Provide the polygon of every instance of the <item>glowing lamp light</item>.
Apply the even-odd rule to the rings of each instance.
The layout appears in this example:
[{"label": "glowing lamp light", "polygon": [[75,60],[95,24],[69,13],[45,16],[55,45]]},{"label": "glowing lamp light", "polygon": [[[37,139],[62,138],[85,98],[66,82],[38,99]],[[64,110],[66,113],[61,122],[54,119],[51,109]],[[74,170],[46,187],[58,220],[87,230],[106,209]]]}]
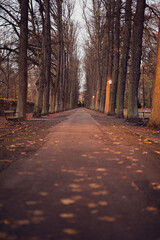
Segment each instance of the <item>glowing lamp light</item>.
[{"label": "glowing lamp light", "polygon": [[111,86],[112,83],[112,80],[108,80],[108,82]]}]

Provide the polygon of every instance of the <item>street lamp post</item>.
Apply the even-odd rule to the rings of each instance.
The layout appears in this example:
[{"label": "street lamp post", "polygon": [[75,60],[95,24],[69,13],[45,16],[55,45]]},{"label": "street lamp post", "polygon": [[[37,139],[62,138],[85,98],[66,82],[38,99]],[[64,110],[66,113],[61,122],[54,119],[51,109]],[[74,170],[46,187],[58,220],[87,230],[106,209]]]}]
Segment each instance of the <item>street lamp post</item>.
[{"label": "street lamp post", "polygon": [[111,87],[112,81],[110,78],[107,82],[106,87],[106,98],[105,105],[105,109],[104,113],[108,114],[109,110],[110,96]]}]

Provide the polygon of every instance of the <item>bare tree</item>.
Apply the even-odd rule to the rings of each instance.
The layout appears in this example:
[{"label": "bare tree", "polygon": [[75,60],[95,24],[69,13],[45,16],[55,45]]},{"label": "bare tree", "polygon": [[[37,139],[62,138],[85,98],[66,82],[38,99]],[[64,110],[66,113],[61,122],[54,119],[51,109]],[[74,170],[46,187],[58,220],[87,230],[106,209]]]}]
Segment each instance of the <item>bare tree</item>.
[{"label": "bare tree", "polygon": [[117,86],[118,82],[119,68],[119,60],[120,52],[119,54],[120,44],[120,23],[121,5],[121,0],[117,0],[116,2],[115,23],[114,40],[114,57],[112,78],[111,93],[110,104],[109,113],[107,114],[111,115],[115,115],[116,102]]},{"label": "bare tree", "polygon": [[144,20],[144,12],[146,4],[146,0],[137,0],[136,12],[134,17],[133,28],[132,38],[131,49],[131,62],[130,75],[129,84],[128,103],[128,107],[127,116],[128,120],[133,120],[138,117],[138,88],[140,76],[140,68],[142,52],[142,40],[143,36]]},{"label": "bare tree", "polygon": [[28,0],[21,0],[19,1],[20,5],[20,12],[21,16],[20,25],[20,36],[19,55],[19,84],[18,101],[17,108],[18,116],[23,119],[25,120],[26,119],[26,115],[27,97],[27,55],[28,37]]},{"label": "bare tree", "polygon": [[117,112],[116,116],[119,117],[123,117],[124,100],[125,88],[126,79],[127,69],[127,65],[129,57],[130,40],[131,36],[131,32],[132,16],[132,12],[131,8],[132,4],[132,0],[128,0],[126,1],[125,14],[125,23],[123,33],[123,43],[121,56],[121,60],[119,74],[118,82],[117,97]]},{"label": "bare tree", "polygon": [[49,111],[49,98],[50,90],[51,72],[51,35],[50,31],[51,27],[50,22],[50,0],[44,0],[44,10],[45,14],[44,23],[44,49],[43,53],[44,55],[44,78],[45,76],[44,89],[43,105],[43,109],[42,112],[44,115],[48,115]]},{"label": "bare tree", "polygon": [[157,57],[156,74],[154,86],[153,97],[152,108],[150,120],[148,126],[153,127],[160,128],[160,110],[159,106],[160,98],[160,67],[160,19],[159,22],[159,33],[158,40]]}]

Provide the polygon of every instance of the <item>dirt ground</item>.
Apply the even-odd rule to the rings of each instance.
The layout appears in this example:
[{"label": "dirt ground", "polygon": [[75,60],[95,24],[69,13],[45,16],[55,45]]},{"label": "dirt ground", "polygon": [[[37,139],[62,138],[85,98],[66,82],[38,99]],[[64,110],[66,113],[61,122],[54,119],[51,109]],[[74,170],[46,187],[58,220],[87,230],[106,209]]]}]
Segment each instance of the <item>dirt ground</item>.
[{"label": "dirt ground", "polygon": [[[67,118],[71,114],[75,111],[73,110],[60,113],[52,114],[48,116],[45,116],[39,119],[33,119],[29,114],[27,121],[20,124],[16,124],[12,126],[6,122],[6,121],[2,116],[0,119],[0,172],[7,168],[12,162],[17,160],[23,157],[23,158],[27,157],[32,154],[43,145],[45,141],[45,136],[49,133],[49,128],[59,123]],[[160,131],[146,128],[142,125],[139,125],[127,122],[125,119],[119,119],[114,117],[110,117],[98,112],[93,111],[86,109],[96,121],[97,120],[102,127],[104,136],[107,131],[112,127],[112,132],[119,136],[120,138],[125,136],[131,144],[137,142],[138,146],[140,142],[143,146],[143,144],[153,151],[160,153]]]}]

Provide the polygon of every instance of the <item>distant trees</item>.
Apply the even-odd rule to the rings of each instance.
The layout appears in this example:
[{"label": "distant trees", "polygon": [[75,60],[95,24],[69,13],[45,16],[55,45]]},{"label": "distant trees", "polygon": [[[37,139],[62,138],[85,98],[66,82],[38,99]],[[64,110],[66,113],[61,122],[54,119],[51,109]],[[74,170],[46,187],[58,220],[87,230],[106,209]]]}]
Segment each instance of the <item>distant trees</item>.
[{"label": "distant trees", "polygon": [[[8,83],[7,80],[8,78],[2,73],[7,71],[7,64],[5,63],[8,55],[9,65],[13,67],[12,72],[19,75],[23,67],[18,68],[18,62],[19,63],[26,67],[28,66],[28,76],[30,81],[33,80],[37,90],[36,93],[36,98],[33,117],[38,117],[42,114],[46,114],[73,108],[73,107],[77,106],[79,91],[79,68],[80,62],[78,58],[77,43],[77,27],[75,23],[73,23],[72,14],[74,7],[71,1],[64,0],[59,1],[49,0],[29,0],[27,11],[28,11],[28,33],[27,56],[27,65],[22,60],[20,42],[21,44],[21,36],[20,32],[22,22],[21,18],[24,12],[21,15],[21,5],[23,1],[14,0],[11,2],[7,0],[5,1],[1,1],[0,8],[0,16],[1,24],[0,28],[1,32],[0,41],[0,55],[2,60],[0,68],[0,84],[10,84],[11,80],[11,75]],[[16,99],[19,94],[20,103],[25,102],[21,97],[23,87],[19,81],[19,85],[16,79],[15,88]],[[25,78],[25,89],[34,85],[32,84],[28,84]],[[11,96],[10,91],[7,97]],[[23,113],[23,118],[25,118],[25,113]],[[18,92],[18,85],[20,90]],[[14,61],[13,65],[10,64]],[[19,80],[23,78],[20,77]]]},{"label": "distant trees", "polygon": [[[84,60],[86,75],[86,92],[85,96],[87,107],[107,113],[109,115],[115,115],[118,117],[123,117],[123,112],[124,106],[128,108],[128,120],[135,120],[138,116],[138,102],[141,101],[142,105],[146,96],[151,90],[151,86],[149,88],[145,87],[150,83],[146,76],[150,65],[154,76],[155,63],[155,44],[157,40],[156,34],[156,28],[157,30],[155,12],[158,12],[158,2],[148,6],[145,0],[141,1],[139,0],[135,1],[129,0],[124,1],[116,0],[94,0],[88,9],[85,1],[84,0],[83,8],[84,16],[88,33],[88,40],[86,41],[85,48],[86,55]],[[109,108],[104,105],[107,104],[108,94],[110,88],[110,104]],[[150,53],[152,64],[148,59]],[[150,43],[149,45],[146,38],[150,39]],[[98,68],[98,61],[100,61],[100,68]],[[152,78],[151,85],[153,83],[153,76]],[[112,81],[111,85],[107,84]],[[99,41],[99,45],[95,44]],[[154,51],[150,51],[151,47]],[[143,101],[141,96],[143,93]],[[148,99],[152,97],[148,95]],[[149,100],[145,102],[148,104]]]}]

